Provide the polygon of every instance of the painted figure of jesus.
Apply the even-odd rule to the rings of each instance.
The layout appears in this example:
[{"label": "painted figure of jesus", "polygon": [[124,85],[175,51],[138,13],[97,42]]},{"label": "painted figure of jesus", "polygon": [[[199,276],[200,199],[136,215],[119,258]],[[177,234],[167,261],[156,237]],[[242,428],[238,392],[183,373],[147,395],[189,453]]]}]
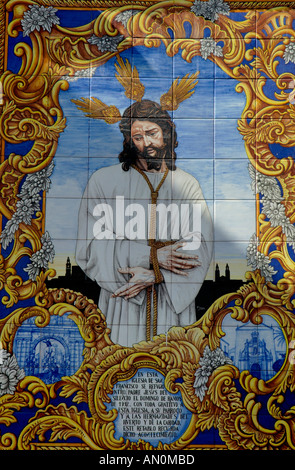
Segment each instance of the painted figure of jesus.
[{"label": "painted figure of jesus", "polygon": [[195,299],[207,273],[212,258],[213,234],[211,217],[198,181],[191,175],[176,166],[177,136],[175,126],[169,114],[158,104],[149,100],[142,100],[127,108],[121,119],[120,128],[124,138],[123,149],[119,156],[119,163],[96,171],[91,177],[82,198],[79,214],[79,226],[76,253],[76,260],[85,273],[100,286],[99,307],[106,319],[112,341],[125,346],[130,346],[143,340],[150,340],[153,336],[166,333],[172,326],[185,326],[196,322]]}]

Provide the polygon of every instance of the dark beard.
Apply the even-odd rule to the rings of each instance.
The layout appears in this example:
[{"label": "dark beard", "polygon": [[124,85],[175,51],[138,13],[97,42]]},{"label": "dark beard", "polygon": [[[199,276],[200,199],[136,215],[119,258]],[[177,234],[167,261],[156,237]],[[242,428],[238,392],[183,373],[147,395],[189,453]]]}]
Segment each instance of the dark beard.
[{"label": "dark beard", "polygon": [[[152,170],[153,169],[159,171],[161,167],[164,157],[165,159],[166,150],[166,146],[162,147],[162,148],[150,146],[151,147],[147,147],[142,151],[144,152],[138,152],[138,156],[146,160],[148,170]],[[156,155],[154,156],[150,156],[148,152],[149,148],[150,150],[151,148],[156,151]]]}]

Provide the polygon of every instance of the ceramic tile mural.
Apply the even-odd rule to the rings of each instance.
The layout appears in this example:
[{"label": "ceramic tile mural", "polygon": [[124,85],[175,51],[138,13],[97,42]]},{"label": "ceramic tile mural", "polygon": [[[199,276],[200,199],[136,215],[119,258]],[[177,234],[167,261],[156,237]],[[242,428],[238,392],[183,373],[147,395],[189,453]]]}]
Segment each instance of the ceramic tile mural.
[{"label": "ceramic tile mural", "polygon": [[193,458],[194,450],[295,450],[294,386],[295,316],[294,140],[295,130],[295,5],[292,1],[154,0],[20,0],[1,0],[0,13],[1,224],[0,303],[0,450],[51,450],[146,451],[190,451],[185,458]]}]

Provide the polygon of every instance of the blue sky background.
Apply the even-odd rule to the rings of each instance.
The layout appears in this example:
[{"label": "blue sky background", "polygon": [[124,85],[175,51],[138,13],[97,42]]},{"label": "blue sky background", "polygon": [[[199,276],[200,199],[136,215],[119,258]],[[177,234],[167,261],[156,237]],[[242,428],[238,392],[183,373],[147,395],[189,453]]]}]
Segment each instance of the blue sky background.
[{"label": "blue sky background", "polygon": [[[174,78],[200,70],[199,81],[191,98],[183,102],[173,114],[178,136],[177,165],[195,176],[200,183],[214,221],[215,233],[215,255],[207,277],[212,277],[215,263],[218,262],[222,270],[228,261],[234,277],[242,278],[246,269],[245,254],[249,238],[255,230],[255,207],[254,196],[251,190],[247,159],[242,138],[237,129],[237,120],[241,115],[245,102],[245,95],[234,91],[237,82],[215,68],[211,61],[196,57],[191,64],[184,61],[179,54],[172,58],[167,56],[164,45],[158,48],[149,49],[143,46],[138,46],[123,53],[122,57],[137,67],[140,78],[145,87],[145,98],[159,102],[161,94],[167,92]],[[67,126],[60,138],[55,160],[55,168],[52,178],[52,185],[47,197],[46,220],[46,227],[54,241],[56,254],[54,267],[59,275],[64,273],[65,260],[68,255],[75,264],[74,254],[80,198],[91,174],[101,167],[117,163],[117,156],[122,147],[122,137],[117,124],[111,126],[103,121],[86,118],[70,100],[94,96],[100,99],[107,104],[117,106],[122,114],[131,101],[124,95],[124,90],[115,77],[115,57],[106,64],[98,68],[92,78],[82,78],[70,83],[67,91],[62,91],[60,96],[62,108],[67,119]]]}]

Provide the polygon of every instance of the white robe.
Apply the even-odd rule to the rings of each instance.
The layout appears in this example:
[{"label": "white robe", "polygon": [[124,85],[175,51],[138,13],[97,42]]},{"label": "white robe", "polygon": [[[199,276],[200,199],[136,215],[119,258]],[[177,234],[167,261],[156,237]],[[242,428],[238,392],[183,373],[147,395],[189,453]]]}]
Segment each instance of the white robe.
[{"label": "white robe", "polygon": [[[112,294],[130,279],[130,275],[118,273],[118,268],[141,266],[150,269],[150,248],[148,241],[150,190],[142,175],[132,168],[127,172],[122,170],[120,163],[112,166],[100,169],[91,176],[82,198],[79,214],[78,236],[76,250],[76,261],[89,278],[96,281],[101,288],[98,306],[106,318],[107,324],[111,331],[111,338],[113,342],[128,346],[146,339],[146,290],[141,291],[136,297],[126,300],[121,297],[111,298]],[[176,204],[180,212],[182,204],[200,204],[202,217],[201,222],[202,241],[198,249],[186,253],[197,253],[202,266],[187,270],[187,277],[162,269],[163,282],[157,286],[158,312],[158,323],[157,334],[166,333],[170,327],[190,325],[196,321],[195,298],[203,282],[212,258],[213,237],[211,217],[198,182],[193,176],[178,168],[174,171],[170,171],[159,192],[157,204]],[[123,204],[128,209],[144,208],[146,216],[145,223],[142,218],[140,228],[134,226],[146,235],[140,239],[132,239],[130,232],[128,239],[118,220],[135,221],[136,212],[132,215],[132,211],[124,218]],[[168,217],[166,221],[158,220],[156,237],[160,240],[174,238],[180,223],[180,219],[175,221]],[[145,172],[155,189],[163,177],[163,173]],[[98,227],[105,213],[99,211],[104,203],[106,208],[111,208],[108,212],[108,219],[104,227]],[[100,233],[108,234],[107,239],[97,239]],[[181,240],[185,234],[179,230]],[[140,204],[140,206],[128,206],[131,204]]]}]

